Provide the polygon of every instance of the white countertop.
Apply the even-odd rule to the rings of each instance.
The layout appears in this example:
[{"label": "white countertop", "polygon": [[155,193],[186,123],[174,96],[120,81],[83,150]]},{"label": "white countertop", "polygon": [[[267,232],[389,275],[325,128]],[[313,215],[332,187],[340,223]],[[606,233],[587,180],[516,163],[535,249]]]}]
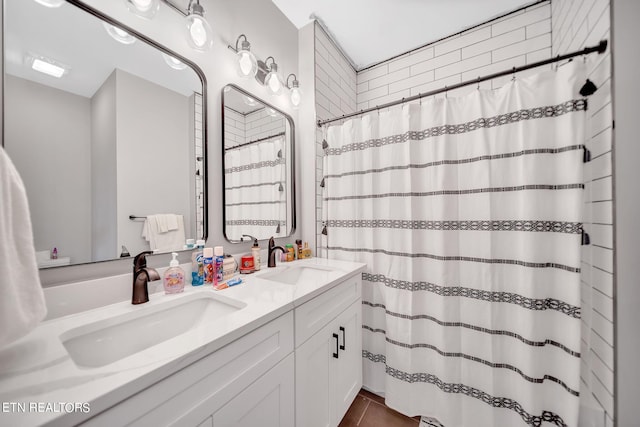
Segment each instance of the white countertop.
[{"label": "white countertop", "polygon": [[[255,274],[242,276],[243,284],[216,292],[209,286],[193,287],[188,283],[183,293],[171,295],[162,293],[152,294],[148,303],[135,306],[126,301],[42,322],[36,329],[0,352],[0,426],[70,425],[79,423],[91,417],[226,345],[333,287],[346,278],[361,273],[365,264],[317,258],[284,263],[273,269],[266,268]],[[224,317],[218,322],[203,322],[189,331],[139,352],[104,366],[95,368],[77,367],[59,338],[65,332],[83,325],[175,300],[194,297],[195,293],[212,293],[246,303],[245,307]],[[340,273],[325,283],[307,283],[295,285],[277,283],[260,277],[277,270],[302,265],[327,267]],[[77,410],[67,414],[64,404],[79,404],[88,403],[89,413]]]}]

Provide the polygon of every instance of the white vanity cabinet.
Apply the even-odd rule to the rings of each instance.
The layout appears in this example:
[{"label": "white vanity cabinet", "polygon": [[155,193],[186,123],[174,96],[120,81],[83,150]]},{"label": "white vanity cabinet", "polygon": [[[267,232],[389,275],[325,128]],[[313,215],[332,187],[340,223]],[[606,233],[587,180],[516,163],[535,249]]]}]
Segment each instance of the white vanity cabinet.
[{"label": "white vanity cabinet", "polygon": [[211,427],[257,425],[268,427],[294,427],[294,395],[293,312],[289,312],[208,355],[107,410],[86,421],[82,426],[207,426]]},{"label": "white vanity cabinet", "polygon": [[362,334],[361,303],[361,278],[358,274],[295,309],[296,348],[295,353],[296,411],[296,426],[313,427],[334,427],[338,425],[362,386]]}]

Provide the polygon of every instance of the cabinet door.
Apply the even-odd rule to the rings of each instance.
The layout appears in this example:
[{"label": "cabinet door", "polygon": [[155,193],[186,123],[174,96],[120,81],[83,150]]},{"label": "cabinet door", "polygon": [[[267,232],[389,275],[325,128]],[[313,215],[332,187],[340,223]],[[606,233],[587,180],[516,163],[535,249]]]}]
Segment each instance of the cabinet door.
[{"label": "cabinet door", "polygon": [[335,386],[333,396],[335,403],[335,417],[334,427],[339,424],[362,386],[362,334],[361,301],[360,298],[336,318],[332,324],[339,337],[339,357],[335,361]]},{"label": "cabinet door", "polygon": [[294,356],[292,352],[286,358],[213,414],[213,427],[259,426],[264,427],[294,427],[295,420],[294,415]]},{"label": "cabinet door", "polygon": [[296,349],[296,426],[307,427],[332,427],[334,419],[333,400],[332,390],[334,378],[333,372],[334,366],[334,359],[333,355],[336,351],[337,338],[332,337],[335,332],[332,322],[324,327],[310,338],[302,345]]}]

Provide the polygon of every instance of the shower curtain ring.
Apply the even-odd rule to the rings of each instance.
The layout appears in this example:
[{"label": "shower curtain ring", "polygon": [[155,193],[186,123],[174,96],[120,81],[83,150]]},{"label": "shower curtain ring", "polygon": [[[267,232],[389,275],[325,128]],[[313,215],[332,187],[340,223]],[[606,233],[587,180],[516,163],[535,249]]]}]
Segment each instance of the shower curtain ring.
[{"label": "shower curtain ring", "polygon": [[480,83],[481,79],[480,76],[478,76],[477,81],[477,90],[480,90]]},{"label": "shower curtain ring", "polygon": [[516,68],[515,65],[512,69],[512,73],[513,73],[512,77],[512,81],[515,81],[516,79]]},{"label": "shower curtain ring", "polygon": [[445,98],[448,98],[448,89],[446,84],[444,88]]}]

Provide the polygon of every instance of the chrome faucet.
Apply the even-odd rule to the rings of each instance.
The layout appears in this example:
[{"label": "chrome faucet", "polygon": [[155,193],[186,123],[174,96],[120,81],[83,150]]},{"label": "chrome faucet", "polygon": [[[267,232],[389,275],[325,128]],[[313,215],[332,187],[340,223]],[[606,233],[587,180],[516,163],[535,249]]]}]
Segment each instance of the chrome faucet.
[{"label": "chrome faucet", "polygon": [[275,257],[276,250],[280,250],[284,253],[286,253],[286,250],[281,246],[276,246],[275,244],[274,237],[269,238],[268,251],[268,267],[274,267],[276,266]]},{"label": "chrome faucet", "polygon": [[148,281],[160,280],[160,275],[155,269],[146,267],[146,255],[154,253],[151,251],[144,251],[135,256],[134,260],[133,275],[133,282],[132,305],[141,304],[149,301],[148,288]]}]

